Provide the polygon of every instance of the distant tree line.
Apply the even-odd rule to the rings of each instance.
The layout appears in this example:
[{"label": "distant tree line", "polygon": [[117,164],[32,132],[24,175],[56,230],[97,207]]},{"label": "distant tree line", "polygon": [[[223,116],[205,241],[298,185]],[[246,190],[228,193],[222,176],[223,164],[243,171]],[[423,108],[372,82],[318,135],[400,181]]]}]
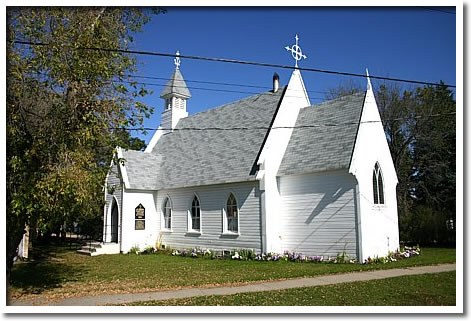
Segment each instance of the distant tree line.
[{"label": "distant tree line", "polygon": [[[375,97],[381,116],[389,147],[398,178],[397,194],[400,236],[401,241],[407,243],[432,244],[450,245],[455,243],[456,215],[456,116],[452,113],[456,112],[456,104],[451,90],[442,83],[438,86],[419,87],[411,90],[405,90],[396,85],[379,84],[375,91]],[[353,81],[348,81],[329,91],[325,98],[331,99],[361,91],[361,85]]]}]

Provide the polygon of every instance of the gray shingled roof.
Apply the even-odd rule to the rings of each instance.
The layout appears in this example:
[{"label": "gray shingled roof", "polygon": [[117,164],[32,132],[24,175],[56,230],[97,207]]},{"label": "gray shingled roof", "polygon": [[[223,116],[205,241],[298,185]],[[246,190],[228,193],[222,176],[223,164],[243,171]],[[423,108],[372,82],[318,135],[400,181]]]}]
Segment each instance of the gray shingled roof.
[{"label": "gray shingled roof", "polygon": [[[277,176],[315,172],[348,168],[352,154],[364,100],[365,92],[346,96],[333,100],[301,109],[296,123],[296,127],[314,125],[314,127],[300,128],[295,128],[292,135],[278,172]],[[338,126],[329,126],[327,125],[338,124]]]},{"label": "gray shingled roof", "polygon": [[179,69],[177,68],[167,83],[160,96],[161,98],[165,98],[166,95],[171,94],[175,94],[183,97],[184,98],[188,98],[192,97],[187,87],[185,82]]},{"label": "gray shingled roof", "polygon": [[124,165],[126,170],[131,189],[156,190],[157,186],[157,182],[161,162],[161,158],[160,156],[133,150],[123,150]]},{"label": "gray shingled roof", "polygon": [[281,97],[284,88],[280,88],[277,93],[267,92],[253,96],[181,119],[177,125],[176,130],[162,136],[152,151],[153,155],[160,157],[160,168],[157,183],[157,189],[184,187],[254,180],[255,176],[250,174],[268,129],[233,130],[204,130],[200,131],[190,130],[178,130],[185,128],[206,128],[211,127],[222,128],[245,127],[251,128],[258,127],[269,127]]}]

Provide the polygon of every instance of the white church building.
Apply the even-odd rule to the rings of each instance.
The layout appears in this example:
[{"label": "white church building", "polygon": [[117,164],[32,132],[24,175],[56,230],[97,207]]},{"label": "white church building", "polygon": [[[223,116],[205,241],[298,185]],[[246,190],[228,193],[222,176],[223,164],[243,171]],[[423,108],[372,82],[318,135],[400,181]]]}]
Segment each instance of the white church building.
[{"label": "white church building", "polygon": [[397,178],[369,77],[366,91],[317,104],[311,105],[297,62],[303,57],[297,44],[286,48],[292,52],[297,64],[286,86],[280,86],[278,75],[274,76],[272,90],[191,115],[187,111],[187,103],[191,103],[191,96],[181,73],[179,57],[175,59],[176,69],[160,96],[165,102],[161,125],[155,133],[145,151],[116,149],[121,162],[112,165],[106,180],[102,253],[126,253],[133,247],[143,248],[160,245],[175,249],[206,248],[214,250],[252,249],[259,253],[293,251],[305,254],[329,257],[345,252],[348,256],[363,261],[369,257],[385,256],[399,248],[399,236],[396,194]]}]

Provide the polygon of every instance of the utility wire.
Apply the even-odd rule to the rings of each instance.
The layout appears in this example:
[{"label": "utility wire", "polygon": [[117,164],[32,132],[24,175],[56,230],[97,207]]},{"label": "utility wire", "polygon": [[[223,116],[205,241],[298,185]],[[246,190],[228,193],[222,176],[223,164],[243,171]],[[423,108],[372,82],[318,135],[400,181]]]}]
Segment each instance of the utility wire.
[{"label": "utility wire", "polygon": [[331,127],[344,126],[364,124],[371,123],[378,123],[388,121],[395,121],[415,119],[428,118],[440,117],[456,115],[456,112],[451,112],[449,113],[442,113],[427,115],[419,115],[412,117],[407,117],[388,119],[373,121],[348,122],[338,123],[328,123],[311,125],[291,126],[281,126],[269,127],[265,126],[243,127],[204,127],[198,128],[200,127],[173,128],[175,129],[167,128],[149,128],[151,127],[137,128],[110,127],[109,129],[114,130],[129,130],[133,131],[152,130],[183,131],[216,131],[249,130],[257,130],[280,129],[304,129],[308,128]]},{"label": "utility wire", "polygon": [[[261,95],[273,95],[273,93],[264,93],[245,91],[229,90],[223,89],[209,88],[199,87],[183,86],[179,86],[173,85],[174,88],[186,88],[194,90],[216,91],[217,92],[238,93],[248,94]],[[113,81],[113,82],[126,83],[140,85],[144,85],[155,86],[164,87],[167,85],[165,84],[159,84],[144,82],[138,82],[121,80]],[[327,100],[326,98],[318,97],[309,97],[310,99],[323,100]],[[304,96],[300,96],[288,95],[284,97],[302,97]],[[342,97],[337,98],[341,100]]]},{"label": "utility wire", "polygon": [[[270,89],[273,87],[263,86],[253,85],[239,84],[233,83],[215,82],[196,80],[189,80],[185,79],[184,81],[187,82],[192,83],[190,82],[205,84],[217,85],[230,86],[244,87],[249,88]],[[145,76],[131,75],[127,75],[127,77],[134,78],[150,79],[157,80],[170,80],[170,78],[161,77]],[[329,92],[325,91],[306,90],[306,92],[317,93],[329,94]]]},{"label": "utility wire", "polygon": [[[283,65],[254,62],[230,59],[183,55],[178,55],[180,58],[220,62],[268,67],[272,67],[286,69],[298,69],[298,70],[315,72],[348,76],[367,78],[367,76],[362,74],[327,70],[308,68],[303,68]],[[105,48],[89,47],[79,47],[72,49],[81,50],[88,50],[110,52],[114,52],[143,55],[169,57],[177,57],[177,54],[171,54],[145,51],[129,50]],[[445,86],[455,88],[455,85],[444,84],[429,82],[396,78],[377,76],[369,75],[369,78],[374,79],[402,82],[426,85],[439,86]],[[43,43],[15,40],[10,42],[21,44],[39,46],[50,46],[51,44],[47,43]]]}]

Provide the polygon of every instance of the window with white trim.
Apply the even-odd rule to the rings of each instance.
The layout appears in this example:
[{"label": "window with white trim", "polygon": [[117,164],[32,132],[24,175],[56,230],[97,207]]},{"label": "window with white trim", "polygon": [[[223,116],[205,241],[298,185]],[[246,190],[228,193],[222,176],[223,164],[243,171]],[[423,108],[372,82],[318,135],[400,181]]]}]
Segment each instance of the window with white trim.
[{"label": "window with white trim", "polygon": [[170,199],[167,197],[166,197],[163,204],[163,212],[164,228],[170,230],[171,228],[171,223],[172,211]]},{"label": "window with white trim", "polygon": [[376,163],[374,168],[373,175],[373,194],[374,204],[384,204],[384,193],[383,178],[381,169],[378,163]]},{"label": "window with white trim", "polygon": [[226,228],[228,232],[237,233],[238,233],[238,211],[237,202],[234,195],[231,193],[228,198],[226,204]]},{"label": "window with white trim", "polygon": [[199,200],[197,196],[195,195],[192,202],[190,214],[190,229],[194,231],[198,231],[199,233],[201,226],[201,209]]}]

